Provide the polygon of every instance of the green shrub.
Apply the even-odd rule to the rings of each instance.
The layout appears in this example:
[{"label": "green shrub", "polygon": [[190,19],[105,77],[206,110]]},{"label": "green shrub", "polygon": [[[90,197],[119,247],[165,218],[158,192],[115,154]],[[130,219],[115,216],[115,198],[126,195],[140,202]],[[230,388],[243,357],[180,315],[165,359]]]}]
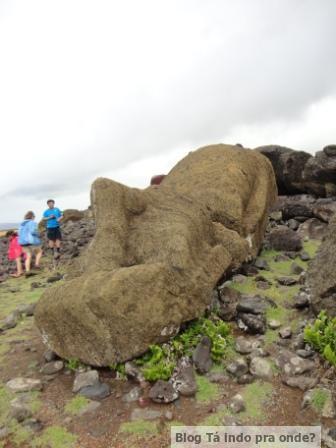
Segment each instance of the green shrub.
[{"label": "green shrub", "polygon": [[336,318],[332,318],[327,315],[325,311],[321,311],[313,325],[307,326],[304,331],[304,337],[307,342],[313,346],[316,350],[320,352],[325,359],[332,365],[336,365]]},{"label": "green shrub", "polygon": [[151,345],[148,350],[142,357],[137,359],[136,363],[142,367],[143,374],[146,380],[155,381],[159,379],[168,380],[171,376],[178,360],[182,356],[191,356],[193,351],[203,336],[207,336],[211,341],[211,357],[215,363],[220,363],[232,346],[232,338],[230,335],[230,326],[214,315],[209,318],[201,318],[190,322],[187,328],[167,343],[162,345]]},{"label": "green shrub", "polygon": [[170,378],[173,372],[174,368],[176,364],[176,360],[172,350],[170,350],[167,344],[162,346],[156,345],[151,345],[146,353],[142,357],[137,360],[137,364],[142,366],[142,371],[144,376],[146,380],[151,381],[155,381],[159,379],[166,380]]},{"label": "green shrub", "polygon": [[83,365],[79,360],[75,358],[70,358],[66,363],[66,367],[70,370],[75,371]]}]

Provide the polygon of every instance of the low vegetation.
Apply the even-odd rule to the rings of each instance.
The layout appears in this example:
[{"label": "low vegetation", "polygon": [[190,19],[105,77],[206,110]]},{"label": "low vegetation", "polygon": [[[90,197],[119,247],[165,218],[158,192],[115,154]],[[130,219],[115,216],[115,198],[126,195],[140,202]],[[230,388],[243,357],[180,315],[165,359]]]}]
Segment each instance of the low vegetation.
[{"label": "low vegetation", "polygon": [[[187,328],[167,343],[162,345],[151,345],[147,353],[135,362],[141,367],[145,379],[149,381],[155,381],[159,379],[166,380],[170,378],[176,365],[178,359],[183,356],[191,356],[193,351],[203,336],[207,336],[211,341],[211,354],[212,360],[216,363],[220,363],[232,347],[233,340],[230,334],[230,326],[226,323],[218,319],[216,315],[213,315],[208,318],[201,318],[191,322]],[[121,366],[118,366],[119,371]]]},{"label": "low vegetation", "polygon": [[306,327],[304,331],[304,336],[306,341],[313,347],[332,365],[336,366],[336,317],[334,318],[329,317],[325,311],[321,311],[317,318],[313,324]]}]

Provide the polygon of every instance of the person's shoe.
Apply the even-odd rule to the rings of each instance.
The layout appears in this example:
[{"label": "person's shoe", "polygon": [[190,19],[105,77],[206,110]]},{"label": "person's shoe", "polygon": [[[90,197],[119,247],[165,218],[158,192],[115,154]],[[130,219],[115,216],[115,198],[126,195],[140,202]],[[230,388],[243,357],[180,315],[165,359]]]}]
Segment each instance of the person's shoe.
[{"label": "person's shoe", "polygon": [[28,278],[35,275],[37,274],[31,271],[29,271],[25,273],[25,277]]}]

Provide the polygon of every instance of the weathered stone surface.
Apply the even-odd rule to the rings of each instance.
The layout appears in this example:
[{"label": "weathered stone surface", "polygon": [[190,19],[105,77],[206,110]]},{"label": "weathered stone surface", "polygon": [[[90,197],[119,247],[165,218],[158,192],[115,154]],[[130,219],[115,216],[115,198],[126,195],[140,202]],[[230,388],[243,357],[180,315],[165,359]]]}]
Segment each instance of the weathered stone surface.
[{"label": "weathered stone surface", "polygon": [[228,267],[238,267],[245,259],[256,256],[264,234],[269,207],[275,199],[276,187],[272,168],[268,160],[257,152],[226,145],[215,145],[192,152],[175,166],[158,187],[154,186],[143,190],[133,189],[107,179],[99,179],[94,182],[91,193],[93,209],[96,221],[96,233],[85,254],[78,259],[78,275],[62,284],[46,290],[36,308],[35,319],[45,341],[62,358],[75,358],[92,365],[102,366],[128,360],[145,352],[150,344],[163,342],[175,334],[181,323],[200,316],[209,304],[212,290]]},{"label": "weathered stone surface", "polygon": [[101,403],[93,400],[89,400],[89,401],[84,408],[80,409],[80,410],[77,415],[79,416],[83,416],[82,415],[95,412],[101,405]]},{"label": "weathered stone surface", "polygon": [[33,316],[35,311],[36,303],[32,303],[28,304],[22,304],[17,307],[16,311],[21,314],[23,314],[27,316]]},{"label": "weathered stone surface", "polygon": [[244,330],[252,334],[264,334],[266,330],[266,319],[264,315],[257,315],[249,313],[239,313],[238,318],[238,325]]},{"label": "weathered stone surface", "polygon": [[224,287],[219,290],[219,308],[218,313],[219,317],[225,321],[229,321],[234,320],[237,314],[237,310],[236,309],[238,301],[241,295],[238,291],[232,288]]},{"label": "weathered stone surface", "polygon": [[331,219],[336,212],[336,202],[334,199],[326,198],[320,199],[318,199],[314,205],[313,212],[315,217],[327,223],[329,223]]},{"label": "weathered stone surface", "polygon": [[203,336],[201,340],[198,344],[193,353],[193,361],[196,369],[199,373],[203,374],[208,373],[212,366],[211,351],[211,340],[207,336]]},{"label": "weathered stone surface", "polygon": [[251,374],[258,378],[269,380],[273,377],[273,373],[272,368],[270,362],[263,358],[259,357],[254,357],[251,361],[250,366],[250,370]]},{"label": "weathered stone surface", "polygon": [[299,228],[297,232],[302,238],[307,238],[311,239],[322,240],[325,235],[326,235],[328,228],[327,223],[323,222],[316,218],[310,218],[299,226]]},{"label": "weathered stone surface", "polygon": [[315,367],[315,363],[312,361],[304,359],[287,350],[283,350],[276,359],[276,363],[283,373],[288,376],[293,376],[300,375],[307,372],[311,372]]},{"label": "weathered stone surface", "polygon": [[302,181],[302,174],[307,161],[313,157],[309,154],[302,151],[298,151],[285,147],[277,145],[268,145],[259,147],[257,149],[270,160],[274,169],[279,190],[279,194],[289,194],[302,193],[306,191],[305,186]]},{"label": "weathered stone surface", "polygon": [[26,395],[22,395],[10,401],[11,417],[13,418],[19,422],[19,423],[24,421],[32,416],[32,413],[31,408],[29,402],[29,397]]},{"label": "weathered stone surface", "polygon": [[236,394],[231,400],[229,404],[229,406],[230,410],[234,413],[238,413],[241,412],[245,410],[246,406],[244,398],[240,394]]},{"label": "weathered stone surface", "polygon": [[231,363],[226,367],[227,371],[236,377],[239,377],[247,373],[248,371],[248,366],[246,360],[243,358],[237,358],[236,360]]},{"label": "weathered stone surface", "polygon": [[302,390],[303,391],[305,391],[312,388],[316,386],[318,379],[313,377],[308,377],[301,375],[297,375],[299,376],[286,376],[282,378],[283,383],[289,386],[289,387],[298,388]]},{"label": "weathered stone surface", "polygon": [[302,309],[308,307],[310,303],[310,295],[307,293],[303,291],[300,291],[293,299],[293,306],[298,309]]},{"label": "weathered stone surface", "polygon": [[277,281],[280,285],[287,286],[291,286],[297,284],[298,280],[292,277],[279,277],[278,279],[277,277]]},{"label": "weathered stone surface", "polygon": [[318,151],[314,157],[307,153],[276,145],[271,145],[256,148],[271,161],[276,175],[276,179],[280,194],[286,194],[307,193],[316,195],[320,197],[336,196],[336,159],[334,145],[329,145],[322,151]]},{"label": "weathered stone surface", "polygon": [[306,163],[303,174],[304,178],[307,179],[307,186],[310,192],[318,196],[323,197],[336,196],[336,157],[333,155],[329,155],[323,151],[318,151],[315,155],[315,157],[310,158]]},{"label": "weathered stone surface", "polygon": [[39,391],[43,388],[41,380],[37,379],[26,378],[18,377],[7,382],[6,385],[12,392],[22,392]]},{"label": "weathered stone surface", "polygon": [[59,361],[53,361],[45,364],[41,369],[41,373],[47,375],[52,375],[59,372],[64,368],[64,364],[63,361]]},{"label": "weathered stone surface", "polygon": [[291,337],[292,335],[292,331],[290,327],[286,327],[279,330],[279,336],[283,339],[287,339]]},{"label": "weathered stone surface", "polygon": [[238,353],[243,354],[247,354],[251,353],[254,347],[252,341],[244,337],[240,336],[238,336],[235,343],[235,349]]},{"label": "weathered stone surface", "polygon": [[330,316],[336,316],[336,214],[332,221],[330,222],[328,234],[323,242],[322,242],[317,254],[310,264],[308,271],[308,283],[311,288],[311,304],[313,311],[317,314],[322,310],[326,310]]},{"label": "weathered stone surface", "polygon": [[122,397],[122,401],[128,403],[134,402],[138,400],[140,398],[141,394],[141,389],[138,387],[133,387],[129,392]]},{"label": "weathered stone surface", "polygon": [[291,251],[298,251],[302,249],[302,239],[298,233],[290,229],[286,226],[278,226],[277,228],[273,229],[270,233],[268,237],[268,242],[269,240],[270,247],[276,250]]},{"label": "weathered stone surface", "polygon": [[293,262],[290,269],[290,273],[294,275],[300,275],[303,271],[304,273],[304,268],[300,265],[294,262],[294,264]]},{"label": "weathered stone surface", "polygon": [[63,215],[62,224],[67,222],[70,221],[78,221],[82,220],[85,216],[85,212],[84,211],[80,211],[76,209],[68,209],[64,211]]},{"label": "weathered stone surface", "polygon": [[98,383],[98,384],[82,388],[78,393],[90,399],[103,399],[109,396],[111,392],[110,389],[109,385],[105,383]]},{"label": "weathered stone surface", "polygon": [[149,392],[149,396],[154,402],[167,404],[172,402],[178,399],[179,394],[178,393],[174,388],[172,384],[166,381],[160,380],[158,380],[150,390]]},{"label": "weathered stone surface", "polygon": [[[333,397],[332,393],[329,389],[322,387],[317,387],[317,388],[309,390],[304,395],[302,403],[302,408],[311,407],[324,418],[330,418],[332,419],[336,417],[336,411]],[[316,397],[318,394],[320,403],[318,407],[314,405],[315,399],[314,401],[314,396]]]},{"label": "weathered stone surface", "polygon": [[90,370],[90,371],[82,373],[77,374],[74,381],[73,389],[72,389],[74,393],[75,393],[86,387],[98,385],[99,383],[99,375],[97,371],[95,370]]},{"label": "weathered stone surface", "polygon": [[50,362],[55,360],[57,359],[57,355],[51,350],[46,350],[44,354],[43,355],[43,356],[47,363],[51,363]]},{"label": "weathered stone surface", "polygon": [[246,296],[248,297],[244,297],[238,302],[237,307],[237,312],[241,313],[262,314],[264,313],[269,306],[269,304],[264,298],[257,296]]},{"label": "weathered stone surface", "polygon": [[268,327],[273,330],[274,330],[278,329],[281,325],[281,322],[277,320],[273,319],[271,319],[268,323]]},{"label": "weathered stone surface", "polygon": [[20,313],[17,311],[15,311],[11,313],[2,321],[0,321],[0,332],[2,329],[2,331],[10,329],[16,327],[20,317]]},{"label": "weathered stone surface", "polygon": [[140,369],[135,363],[131,362],[126,362],[125,365],[125,372],[127,376],[135,380],[140,383],[144,381],[145,381],[145,379]]},{"label": "weathered stone surface", "polygon": [[189,366],[182,367],[175,377],[173,383],[175,388],[181,395],[186,396],[194,396],[197,391],[197,386],[196,379],[194,371],[193,366],[189,365]]}]

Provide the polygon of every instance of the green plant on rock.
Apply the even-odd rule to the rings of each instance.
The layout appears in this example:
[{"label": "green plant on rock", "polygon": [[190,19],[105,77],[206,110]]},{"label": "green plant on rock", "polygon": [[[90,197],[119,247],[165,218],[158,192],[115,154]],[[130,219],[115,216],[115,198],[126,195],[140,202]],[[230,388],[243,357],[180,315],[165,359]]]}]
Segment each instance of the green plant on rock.
[{"label": "green plant on rock", "polygon": [[306,341],[310,344],[332,365],[336,365],[336,317],[334,318],[329,317],[325,311],[321,311],[315,321],[312,325],[306,327],[304,331],[304,337]]},{"label": "green plant on rock", "polygon": [[136,364],[142,367],[143,374],[146,380],[155,381],[159,379],[168,380],[171,376],[176,365],[178,359],[183,356],[191,356],[193,351],[203,336],[207,336],[211,341],[211,355],[212,359],[215,363],[219,363],[230,351],[233,345],[233,340],[230,334],[230,329],[229,325],[221,320],[217,316],[213,315],[209,318],[201,318],[190,322],[186,329],[167,343],[162,345],[151,345],[146,353],[141,357],[136,360]]},{"label": "green plant on rock", "polygon": [[125,364],[123,363],[114,363],[116,364],[111,364],[110,363],[109,368],[117,373],[118,379],[124,380],[127,379]]},{"label": "green plant on rock", "polygon": [[66,363],[66,367],[70,370],[75,371],[84,365],[77,359],[75,358],[70,358]]},{"label": "green plant on rock", "polygon": [[203,336],[207,336],[211,341],[211,355],[214,362],[220,362],[223,358],[228,349],[232,346],[232,338],[230,335],[230,326],[214,316],[212,319],[206,318],[201,318],[196,321],[193,321],[185,331],[174,338],[175,343],[183,345],[182,354],[185,355],[190,355]]},{"label": "green plant on rock", "polygon": [[155,381],[159,379],[168,380],[171,376],[177,361],[174,359],[173,352],[165,345],[161,346],[157,345],[151,345],[145,355],[137,361],[137,364],[143,366],[142,370],[144,376],[146,380],[151,381]]}]

